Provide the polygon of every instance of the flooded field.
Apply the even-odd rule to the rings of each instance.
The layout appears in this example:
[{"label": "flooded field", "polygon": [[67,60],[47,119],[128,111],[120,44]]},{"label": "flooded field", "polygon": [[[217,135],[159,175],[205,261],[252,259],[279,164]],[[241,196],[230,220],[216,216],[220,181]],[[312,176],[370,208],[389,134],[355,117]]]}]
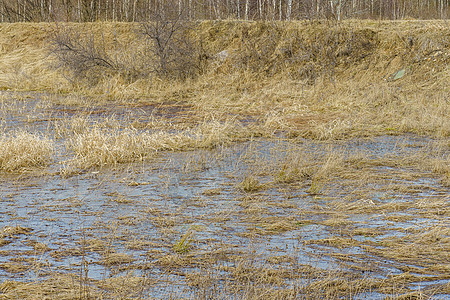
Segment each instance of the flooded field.
[{"label": "flooded field", "polygon": [[[61,298],[223,299],[314,298],[339,299],[448,299],[450,295],[450,238],[449,215],[450,191],[448,169],[450,146],[448,138],[439,140],[412,134],[320,142],[298,138],[286,139],[280,131],[271,137],[247,132],[259,124],[250,118],[233,120],[233,138],[216,129],[209,131],[188,125],[189,106],[178,103],[142,106],[87,106],[83,108],[59,104],[53,99],[32,95],[16,101],[2,100],[1,133],[12,140],[25,132],[40,141],[47,139],[52,149],[46,163],[13,168],[6,164],[0,176],[0,298],[55,295]],[[79,144],[95,135],[95,141],[88,145]],[[116,137],[124,138],[125,148],[118,144]],[[130,144],[146,151],[136,151]]]}]

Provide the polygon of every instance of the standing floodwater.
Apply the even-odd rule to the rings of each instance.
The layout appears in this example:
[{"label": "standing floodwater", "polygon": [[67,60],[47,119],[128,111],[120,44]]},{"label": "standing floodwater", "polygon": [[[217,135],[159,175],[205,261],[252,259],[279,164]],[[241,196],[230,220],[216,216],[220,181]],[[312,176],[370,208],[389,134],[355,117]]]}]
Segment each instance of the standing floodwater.
[{"label": "standing floodwater", "polygon": [[300,139],[296,142],[257,140],[212,150],[199,150],[176,153],[166,152],[150,161],[88,171],[66,178],[54,175],[36,176],[3,176],[1,180],[1,238],[0,275],[2,279],[38,283],[63,274],[79,285],[87,286],[93,294],[102,292],[117,295],[125,285],[137,295],[164,298],[168,296],[191,297],[219,287],[224,295],[234,293],[234,288],[250,280],[258,286],[289,291],[297,288],[306,293],[317,284],[329,285],[328,280],[350,281],[359,280],[362,287],[352,296],[376,299],[390,292],[383,288],[394,282],[405,289],[431,291],[443,299],[447,296],[445,263],[448,253],[438,240],[448,239],[448,216],[449,190],[431,171],[421,167],[422,159],[436,160],[449,155],[435,141],[415,136],[385,136],[337,143],[315,143]]}]

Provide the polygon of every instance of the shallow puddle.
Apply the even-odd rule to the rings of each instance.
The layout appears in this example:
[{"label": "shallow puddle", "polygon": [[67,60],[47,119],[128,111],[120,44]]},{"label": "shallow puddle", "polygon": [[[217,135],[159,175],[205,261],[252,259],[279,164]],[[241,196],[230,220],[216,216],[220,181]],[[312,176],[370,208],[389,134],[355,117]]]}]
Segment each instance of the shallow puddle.
[{"label": "shallow puddle", "polygon": [[[169,256],[178,255],[174,246],[186,232],[192,232],[187,252],[195,256],[207,255],[219,249],[230,252],[225,260],[217,263],[234,265],[233,256],[237,259],[251,252],[261,264],[273,257],[293,257],[301,264],[309,264],[325,270],[340,268],[351,270],[354,264],[361,266],[369,263],[363,248],[364,242],[376,243],[392,237],[401,238],[408,229],[419,230],[433,227],[443,221],[427,218],[417,219],[414,211],[391,209],[382,214],[351,213],[336,224],[323,222],[333,218],[333,213],[328,211],[328,204],[355,192],[329,183],[319,195],[308,194],[307,187],[290,184],[268,186],[256,192],[248,193],[239,189],[239,183],[250,170],[259,170],[261,160],[268,166],[275,165],[284,157],[287,148],[316,153],[329,151],[326,146],[312,143],[289,145],[285,142],[254,141],[224,149],[165,154],[151,163],[138,163],[111,169],[93,171],[66,179],[55,176],[40,178],[3,178],[1,185],[1,228],[15,227],[28,228],[29,232],[4,237],[9,243],[1,247],[0,263],[4,266],[20,257],[24,266],[16,271],[3,267],[0,272],[1,279],[30,280],[54,271],[79,273],[82,260],[89,261],[88,277],[97,280],[112,277],[134,270],[134,274],[141,274],[138,266],[147,265],[159,271],[164,273],[165,267],[161,262]],[[448,203],[448,189],[439,185],[437,179],[431,176],[411,181],[392,177],[387,184],[399,181],[410,187],[418,186],[419,192],[387,191],[367,193],[372,199],[365,199],[369,205],[399,202],[413,202],[426,198],[440,197]],[[388,152],[374,147],[385,147],[386,139],[396,143],[399,149],[408,149],[408,143],[418,144],[418,138],[398,137],[381,137],[367,142],[359,141],[348,145],[332,145],[348,152],[369,150],[370,156],[383,155]],[[383,257],[370,256],[370,268],[377,279],[402,272],[397,267],[415,266],[410,263],[397,262],[387,263]],[[383,229],[374,235],[352,237],[346,232],[351,228]],[[198,263],[179,266],[181,274],[170,279],[178,282]],[[344,264],[334,253],[350,256],[363,256],[359,260]],[[411,289],[439,283],[443,280],[409,283]],[[353,245],[341,245],[339,240],[333,241],[334,237],[355,240]],[[272,173],[259,175],[260,182],[271,182]],[[389,167],[382,170],[388,177],[400,169]],[[351,187],[366,192],[366,186]],[[111,253],[122,254],[114,259],[110,258]],[[422,139],[423,147],[427,147],[428,141]],[[346,180],[340,179],[337,184],[343,184]],[[389,155],[399,154],[390,150]],[[193,162],[201,167],[192,167]]]},{"label": "shallow puddle", "polygon": [[[431,247],[439,246],[438,240],[444,241],[443,248],[448,247],[449,187],[441,184],[439,176],[421,167],[416,158],[421,153],[427,153],[429,159],[449,156],[449,148],[436,148],[437,141],[412,135],[405,135],[322,143],[305,140],[288,141],[259,139],[213,149],[181,152],[161,152],[150,160],[104,168],[92,168],[67,178],[56,175],[1,175],[0,180],[0,280],[39,281],[57,272],[84,275],[94,283],[122,276],[139,276],[153,282],[142,288],[144,297],[192,297],[196,295],[194,275],[215,276],[219,285],[236,280],[237,270],[246,264],[253,269],[292,270],[309,266],[316,272],[303,278],[299,274],[280,276],[275,286],[280,289],[309,284],[337,270],[357,274],[360,278],[388,282],[388,278],[414,272],[415,276],[395,283],[410,291],[432,289],[434,300],[450,297],[444,286],[450,277],[445,264],[448,254],[445,250],[433,256],[423,249],[408,257],[404,248],[430,243]],[[52,122],[31,122],[3,116],[4,127],[10,128],[14,124],[33,132],[52,132]],[[390,293],[374,289],[353,295],[355,299],[377,299]],[[104,112],[88,114],[92,122]],[[64,118],[68,112],[66,108],[64,114],[54,113],[54,118]],[[58,160],[48,169],[58,170]],[[54,140],[63,145],[64,139]],[[169,109],[172,114],[180,111]]]}]

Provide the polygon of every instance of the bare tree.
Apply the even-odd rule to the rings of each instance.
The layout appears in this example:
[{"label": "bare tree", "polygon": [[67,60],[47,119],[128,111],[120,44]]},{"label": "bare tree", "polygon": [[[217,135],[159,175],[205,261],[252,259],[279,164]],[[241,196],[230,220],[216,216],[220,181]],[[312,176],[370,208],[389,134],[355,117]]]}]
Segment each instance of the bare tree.
[{"label": "bare tree", "polygon": [[341,20],[347,17],[393,19],[409,17],[426,19],[435,18],[447,19],[450,7],[450,0],[309,0],[195,0],[57,0],[0,0],[0,7],[1,21],[8,22],[19,22],[28,21],[32,22],[57,20],[63,21],[87,22],[104,20],[111,21],[122,21],[145,22],[153,18],[155,14],[165,13],[171,10],[179,15],[182,11],[189,20],[198,19],[220,19],[227,18],[273,20],[290,20],[296,18],[325,18],[329,17]]},{"label": "bare tree", "polygon": [[93,83],[106,71],[115,72],[120,69],[120,65],[108,54],[103,40],[97,40],[94,34],[88,32],[82,33],[76,32],[67,27],[63,27],[59,26],[52,38],[52,52],[59,61],[57,67],[65,71],[69,80],[89,78]]},{"label": "bare tree", "polygon": [[290,20],[291,19],[292,7],[292,0],[288,0],[287,6],[286,19],[286,20]]},{"label": "bare tree", "polygon": [[147,39],[150,45],[147,49],[151,64],[151,72],[163,77],[173,77],[183,79],[196,76],[201,70],[201,65],[207,57],[203,52],[201,46],[194,40],[193,36],[195,33],[186,19],[183,14],[173,14],[169,8],[155,15],[153,20],[142,24],[142,33]]}]

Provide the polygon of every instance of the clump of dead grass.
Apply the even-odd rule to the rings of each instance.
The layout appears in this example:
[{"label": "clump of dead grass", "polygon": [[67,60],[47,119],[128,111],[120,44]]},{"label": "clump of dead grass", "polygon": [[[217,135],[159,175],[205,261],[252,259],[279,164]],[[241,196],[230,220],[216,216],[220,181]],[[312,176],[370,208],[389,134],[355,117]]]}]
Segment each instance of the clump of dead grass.
[{"label": "clump of dead grass", "polygon": [[178,132],[156,131],[140,131],[132,128],[118,129],[111,129],[104,128],[100,125],[93,125],[91,129],[85,132],[72,134],[67,140],[67,148],[74,152],[74,157],[66,162],[61,172],[64,175],[69,175],[84,169],[92,167],[98,167],[111,166],[123,163],[141,161],[149,159],[161,151],[181,151],[204,148],[208,149],[216,147],[218,145],[225,145],[237,140],[245,139],[248,134],[244,127],[237,122],[229,121],[225,122],[212,121],[205,122],[193,128]]},{"label": "clump of dead grass", "polygon": [[441,183],[445,186],[450,186],[450,156],[449,154],[446,158],[442,158],[442,159],[437,158],[432,160],[432,170],[442,176],[441,181]]},{"label": "clump of dead grass", "polygon": [[267,186],[266,185],[260,182],[257,177],[252,174],[248,173],[244,177],[240,183],[238,184],[238,188],[245,192],[255,192],[263,189]]},{"label": "clump of dead grass", "polygon": [[322,163],[313,169],[311,176],[310,185],[309,189],[307,191],[309,194],[314,195],[320,194],[324,188],[327,182],[331,181],[332,178],[337,176],[344,168],[344,159],[342,154],[333,151],[329,151],[326,156],[322,159]]},{"label": "clump of dead grass", "polygon": [[54,273],[46,279],[39,282],[24,282],[7,280],[0,285],[0,290],[6,299],[12,298],[21,299],[45,299],[50,295],[53,297],[60,299],[88,299],[100,297],[100,291],[92,286],[89,290],[89,294],[82,293],[82,285],[81,287],[79,278],[75,275],[59,273]]},{"label": "clump of dead grass", "polygon": [[90,127],[90,123],[87,116],[77,116],[69,119],[61,120],[54,122],[54,129],[55,137],[59,139],[60,138],[66,138],[72,135],[77,134],[81,134],[86,131],[86,129]]},{"label": "clump of dead grass", "polygon": [[299,151],[291,150],[293,151],[288,151],[288,153],[278,165],[277,163],[276,169],[274,173],[274,179],[276,183],[291,183],[300,180],[304,180],[310,178],[312,174],[312,159],[310,155],[304,151]]},{"label": "clump of dead grass", "polygon": [[53,159],[55,148],[53,141],[46,137],[21,131],[10,135],[2,134],[0,137],[0,170],[10,172],[29,169],[35,167],[46,167]]},{"label": "clump of dead grass", "polygon": [[23,234],[29,234],[32,230],[31,228],[19,226],[4,226],[0,231],[0,236],[1,238],[8,237],[12,237]]}]

